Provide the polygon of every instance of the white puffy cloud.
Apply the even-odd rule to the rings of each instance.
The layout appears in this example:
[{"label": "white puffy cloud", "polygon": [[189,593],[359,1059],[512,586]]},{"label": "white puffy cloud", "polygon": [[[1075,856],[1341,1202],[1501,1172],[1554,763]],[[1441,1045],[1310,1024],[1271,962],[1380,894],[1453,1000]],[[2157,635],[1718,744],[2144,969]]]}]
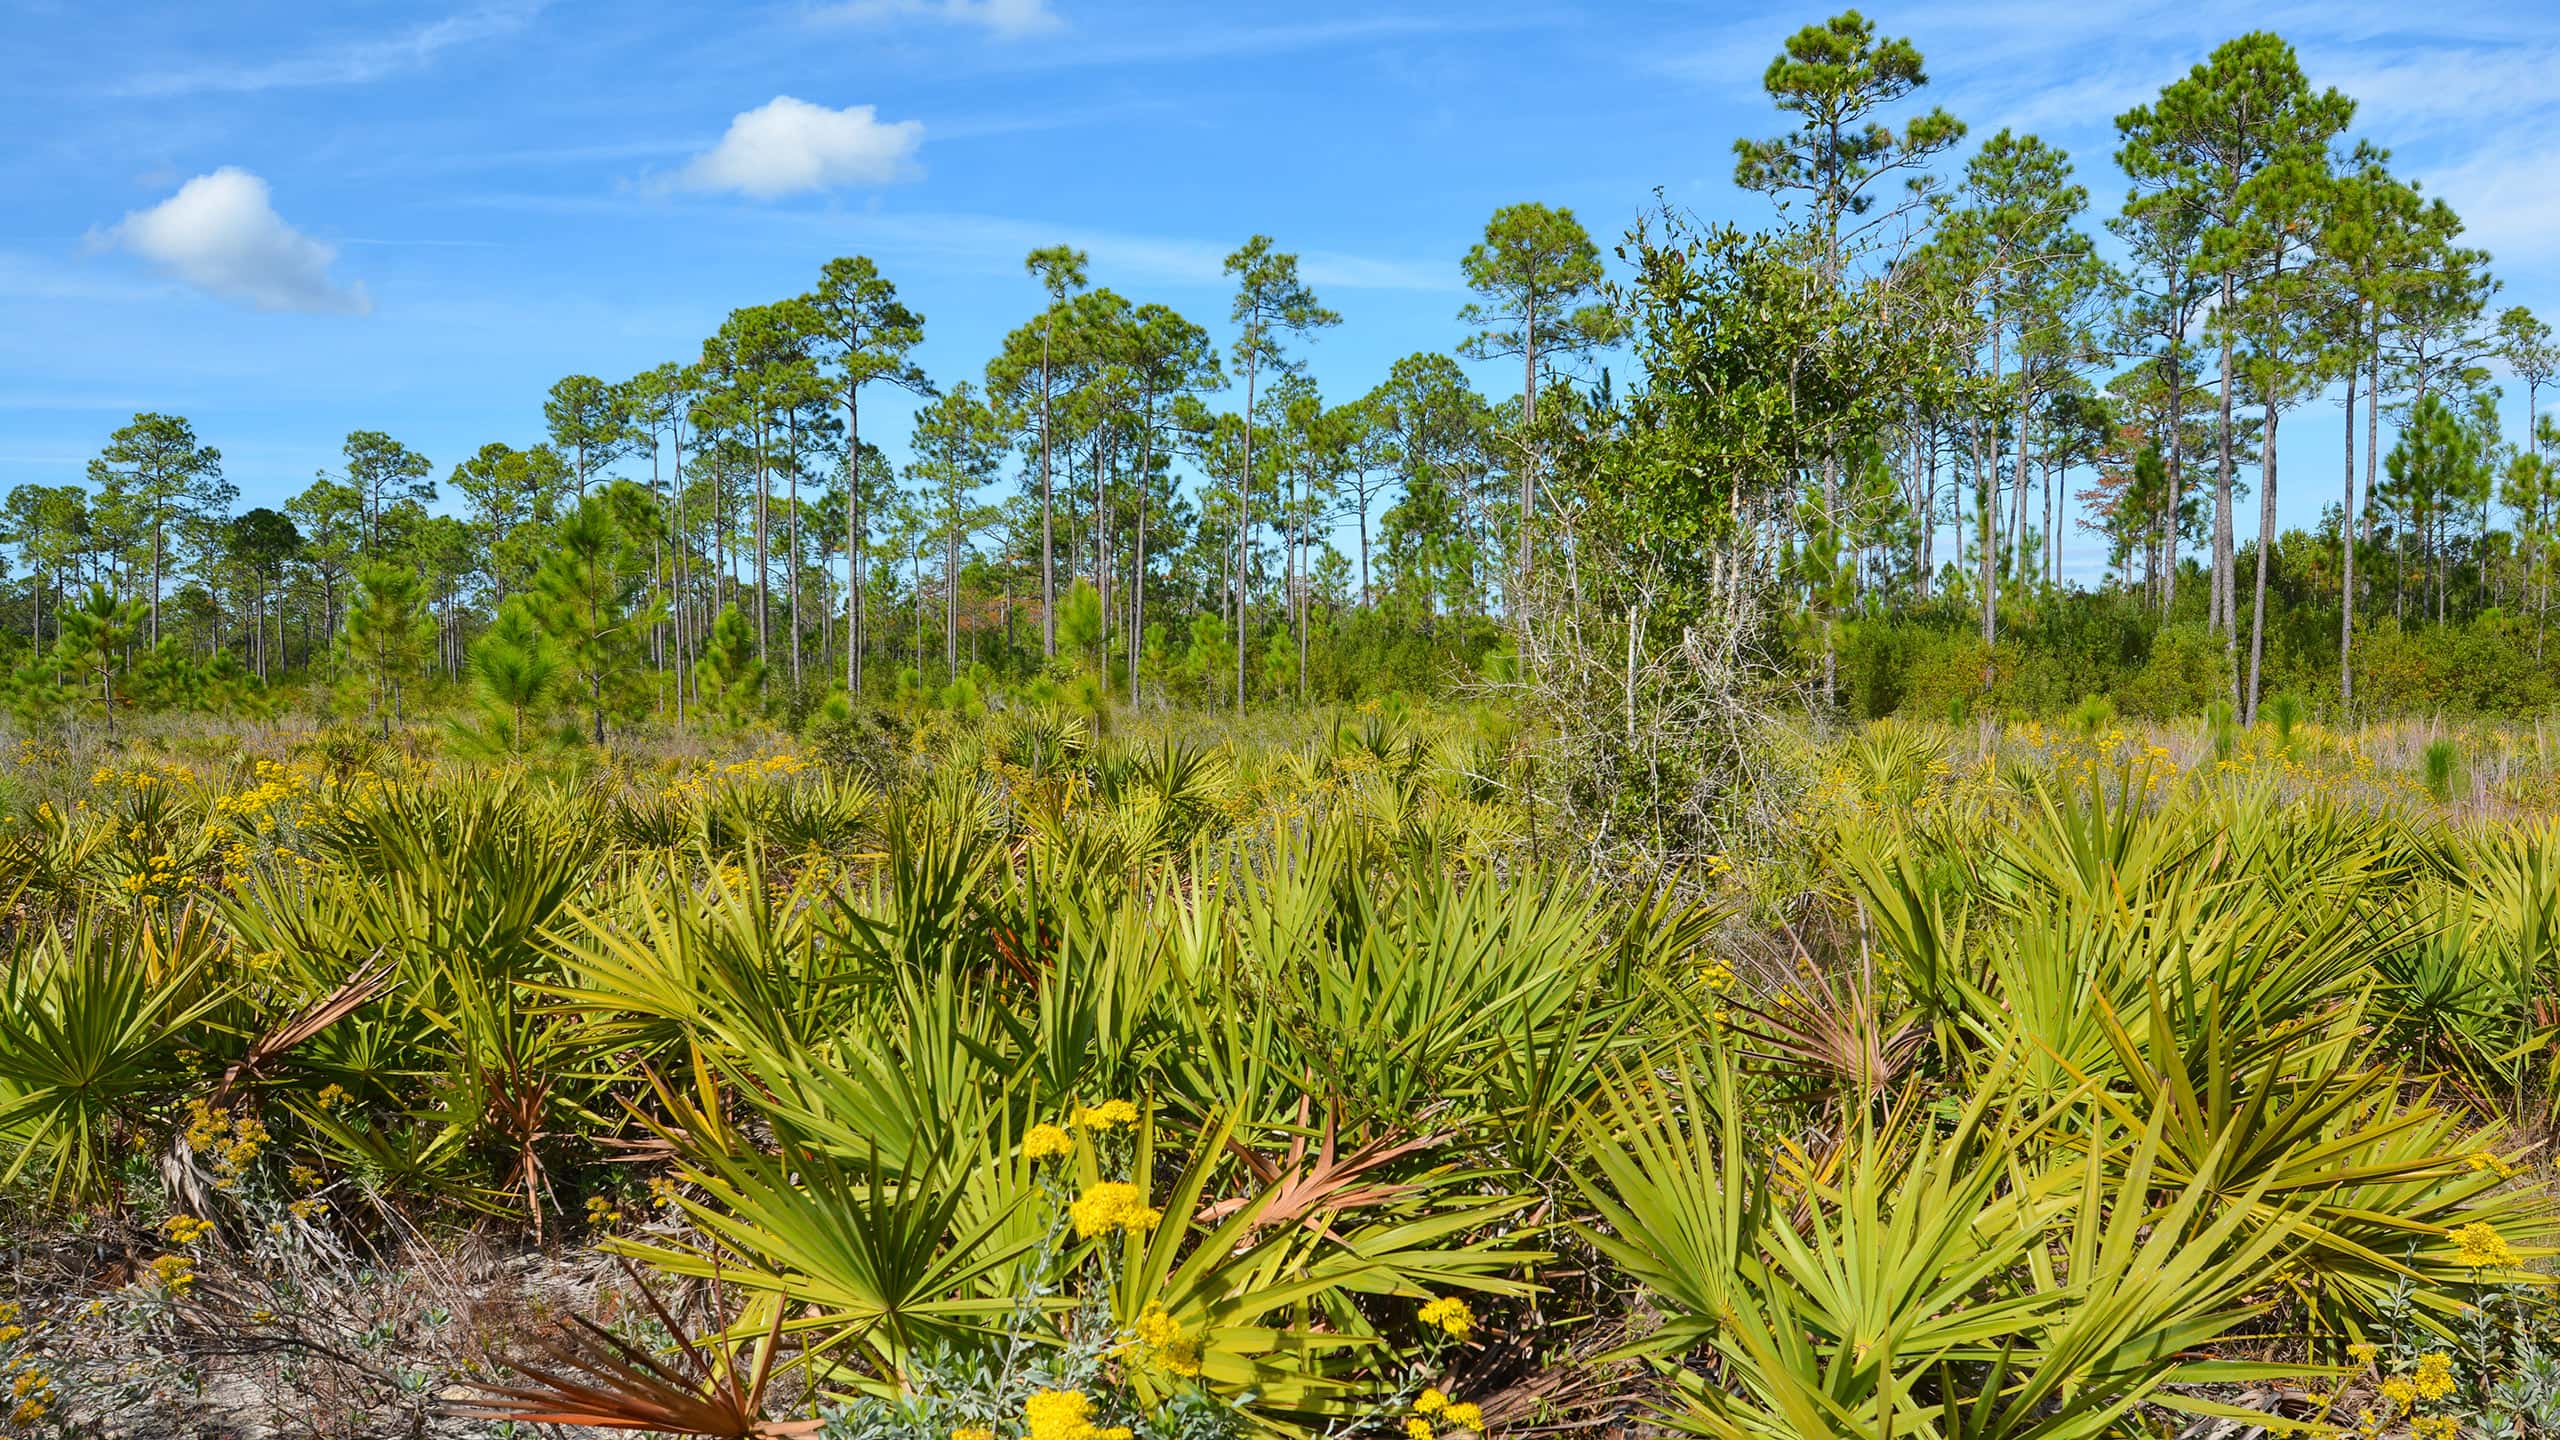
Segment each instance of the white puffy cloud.
[{"label": "white puffy cloud", "polygon": [[119,223],[93,235],[93,243],[128,250],[158,265],[191,286],[223,297],[245,300],[265,310],[360,314],[372,308],[362,284],[339,285],[328,274],[336,250],[295,230],[274,211],[267,182],[247,170],[227,166],[187,181],[173,196],[155,206],[127,214]]},{"label": "white puffy cloud", "polygon": [[853,184],[881,184],[912,173],[912,158],[924,132],[918,121],[882,122],[870,104],[835,110],[785,95],[735,117],[720,142],[687,165],[676,178],[689,189],[734,190],[759,199]]},{"label": "white puffy cloud", "polygon": [[1016,39],[1061,28],[1064,23],[1047,0],[851,0],[827,13],[833,18],[860,23],[915,18],[978,26],[1003,39]]}]

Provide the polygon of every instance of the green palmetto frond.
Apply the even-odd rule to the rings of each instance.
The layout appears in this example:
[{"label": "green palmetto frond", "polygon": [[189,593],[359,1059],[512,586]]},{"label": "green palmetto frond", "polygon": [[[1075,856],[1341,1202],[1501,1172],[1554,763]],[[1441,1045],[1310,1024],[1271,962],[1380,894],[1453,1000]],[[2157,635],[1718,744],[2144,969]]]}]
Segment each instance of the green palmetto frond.
[{"label": "green palmetto frond", "polygon": [[227,1001],[229,987],[213,977],[220,944],[200,921],[185,912],[161,929],[145,926],[109,929],[101,917],[83,914],[67,935],[47,934],[0,969],[0,1144],[6,1147],[0,1185],[38,1174],[57,1202],[91,1203],[111,1194],[120,1142],[145,1118],[173,1106],[198,1074],[199,1024]]}]

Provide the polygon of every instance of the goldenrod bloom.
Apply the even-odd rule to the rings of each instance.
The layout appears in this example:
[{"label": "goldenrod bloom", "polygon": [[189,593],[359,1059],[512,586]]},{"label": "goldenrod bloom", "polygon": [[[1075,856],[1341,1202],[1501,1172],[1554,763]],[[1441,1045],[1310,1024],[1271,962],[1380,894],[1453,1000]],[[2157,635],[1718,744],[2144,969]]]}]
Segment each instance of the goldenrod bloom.
[{"label": "goldenrod bloom", "polygon": [[1126,1427],[1096,1427],[1091,1421],[1091,1400],[1080,1391],[1043,1390],[1035,1393],[1025,1404],[1026,1440],[1132,1440],[1132,1432]]},{"label": "goldenrod bloom", "polygon": [[1024,1415],[1029,1440],[1084,1440],[1092,1431],[1090,1398],[1080,1391],[1043,1390],[1034,1393],[1025,1403]]},{"label": "goldenrod bloom", "polygon": [[1197,1341],[1186,1336],[1178,1320],[1159,1302],[1150,1302],[1131,1328],[1139,1358],[1177,1376],[1198,1376],[1201,1370]]},{"label": "goldenrod bloom", "polygon": [[1135,1185],[1124,1182],[1099,1182],[1070,1204],[1070,1217],[1080,1239],[1089,1239],[1115,1228],[1136,1231],[1152,1229],[1162,1221],[1162,1211],[1146,1206],[1144,1194]]},{"label": "goldenrod bloom", "polygon": [[1065,1129],[1053,1124],[1041,1123],[1033,1126],[1025,1135],[1022,1148],[1026,1158],[1035,1162],[1071,1155],[1075,1147],[1075,1140]]},{"label": "goldenrod bloom", "polygon": [[1123,1126],[1134,1125],[1140,1116],[1134,1103],[1124,1099],[1112,1099],[1095,1106],[1082,1106],[1074,1113],[1073,1126],[1080,1130],[1104,1132]]},{"label": "goldenrod bloom", "polygon": [[1438,1328],[1450,1337],[1463,1339],[1471,1333],[1474,1323],[1472,1311],[1462,1299],[1455,1297],[1442,1297],[1428,1302],[1419,1309],[1418,1318],[1424,1325]]},{"label": "goldenrod bloom", "polygon": [[2513,1266],[2520,1263],[2516,1252],[2489,1224],[2475,1222],[2453,1229],[2451,1236],[2458,1248],[2457,1260],[2467,1267],[2476,1269],[2492,1266]]}]

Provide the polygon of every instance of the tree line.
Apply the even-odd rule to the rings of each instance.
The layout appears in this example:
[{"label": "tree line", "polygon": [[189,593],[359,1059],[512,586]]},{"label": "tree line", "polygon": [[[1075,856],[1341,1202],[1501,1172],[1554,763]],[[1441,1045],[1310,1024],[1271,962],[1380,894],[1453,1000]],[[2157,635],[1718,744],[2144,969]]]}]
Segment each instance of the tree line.
[{"label": "tree line", "polygon": [[[1786,129],[1736,141],[1735,183],[1777,202],[1774,221],[1749,230],[1662,208],[1626,231],[1616,275],[1571,210],[1509,205],[1463,257],[1465,343],[1409,356],[1358,397],[1326,398],[1304,361],[1337,316],[1268,235],[1230,254],[1225,342],[1173,308],[1091,285],[1083,252],[1052,246],[1025,257],[1027,315],[972,378],[930,377],[913,361],[926,322],[867,257],[829,260],[806,293],[733,311],[698,352],[620,380],[570,375],[549,389],[542,436],[488,444],[445,469],[381,430],[349,433],[339,463],[279,507],[240,508],[217,451],[181,416],[144,413],[113,433],[79,482],[19,485],[5,497],[0,612],[18,709],[203,703],[316,685],[395,723],[419,686],[470,680],[518,734],[530,719],[720,721],[841,696],[967,702],[991,682],[1242,707],[1540,664],[1540,627],[1614,616],[1639,649],[1647,626],[1746,619],[1822,704],[1838,704],[1860,631],[1965,617],[1988,690],[2011,632],[2080,587],[2209,634],[2244,718],[2265,693],[2269,636],[2299,635],[2304,606],[2332,610],[2339,700],[2354,700],[2357,638],[2384,612],[2398,625],[2524,615],[2539,655],[2560,539],[2551,424],[2534,418],[2560,348],[2528,309],[2493,307],[2498,284],[2451,210],[2350,129],[2353,101],[2312,84],[2279,36],[2242,35],[2116,121],[2122,202],[2099,224],[2067,153],[2005,128],[1963,155],[1965,124],[1921,103],[1923,56],[1851,11],[1796,33],[1764,76]],[[2328,397],[2346,436],[2337,500],[2307,532],[2276,535],[2281,421]],[[919,399],[900,466],[865,432],[863,401],[896,390]],[[2060,550],[2077,533],[2105,550],[2090,585],[2065,584]],[[1485,397],[1459,359],[1517,363],[1517,393]],[[2492,366],[2522,382],[2528,425],[2510,437]]]}]

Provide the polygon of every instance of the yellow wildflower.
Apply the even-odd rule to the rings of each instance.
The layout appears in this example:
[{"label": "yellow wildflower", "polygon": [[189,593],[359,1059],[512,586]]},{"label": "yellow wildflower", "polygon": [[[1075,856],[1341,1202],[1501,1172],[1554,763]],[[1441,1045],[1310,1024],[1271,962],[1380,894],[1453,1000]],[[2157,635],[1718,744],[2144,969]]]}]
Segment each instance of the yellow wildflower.
[{"label": "yellow wildflower", "polygon": [[1135,1185],[1123,1182],[1101,1182],[1091,1187],[1070,1205],[1070,1216],[1080,1239],[1089,1239],[1115,1228],[1137,1231],[1152,1229],[1162,1221],[1162,1211],[1146,1206],[1144,1195]]},{"label": "yellow wildflower", "polygon": [[1025,1135],[1022,1148],[1026,1158],[1035,1162],[1067,1156],[1074,1151],[1075,1141],[1068,1131],[1054,1124],[1043,1123],[1034,1125]]},{"label": "yellow wildflower", "polygon": [[1197,1342],[1186,1337],[1178,1320],[1159,1302],[1150,1302],[1134,1323],[1132,1329],[1137,1357],[1157,1367],[1180,1376],[1197,1376],[1201,1370]]},{"label": "yellow wildflower", "polygon": [[2455,1389],[2454,1368],[2450,1357],[2442,1352],[2433,1352],[2421,1357],[2415,1375],[2414,1384],[2418,1395],[2430,1400],[2441,1399]]},{"label": "yellow wildflower", "polygon": [[2383,1380],[2379,1388],[2382,1395],[2396,1407],[2405,1409],[2414,1404],[2417,1392],[2414,1383],[2406,1376],[2392,1376]]},{"label": "yellow wildflower", "polygon": [[962,1426],[950,1431],[949,1440],[997,1440],[996,1433],[990,1428],[978,1426]]},{"label": "yellow wildflower", "polygon": [[1474,1318],[1471,1310],[1462,1299],[1453,1296],[1435,1299],[1424,1304],[1418,1312],[1418,1318],[1424,1325],[1438,1328],[1450,1337],[1463,1339],[1473,1330]]},{"label": "yellow wildflower", "polygon": [[2516,1251],[2489,1225],[2481,1221],[2455,1228],[2450,1235],[2458,1247],[2457,1261],[2467,1267],[2475,1269],[2491,1266],[2513,1266],[2520,1263]]},{"label": "yellow wildflower", "polygon": [[2355,1342],[2346,1347],[2350,1358],[2361,1364],[2370,1364],[2378,1355],[2378,1346],[2371,1342]]},{"label": "yellow wildflower", "polygon": [[1436,1387],[1426,1387],[1412,1407],[1417,1414],[1428,1416],[1439,1415],[1449,1407],[1448,1397]]},{"label": "yellow wildflower", "polygon": [[1449,1425],[1481,1434],[1485,1430],[1480,1408],[1472,1403],[1451,1404],[1447,1409],[1444,1418]]},{"label": "yellow wildflower", "polygon": [[2444,1415],[2413,1418],[2409,1424],[2411,1440],[2459,1440],[2460,1422],[2456,1416]]},{"label": "yellow wildflower", "polygon": [[161,1228],[164,1235],[173,1243],[183,1246],[191,1246],[214,1229],[213,1223],[207,1220],[185,1215],[172,1215],[164,1221]]},{"label": "yellow wildflower", "polygon": [[1095,1106],[1080,1106],[1074,1115],[1073,1126],[1080,1130],[1104,1132],[1123,1126],[1135,1124],[1140,1115],[1134,1103],[1124,1099],[1112,1099]]},{"label": "yellow wildflower", "polygon": [[1404,1431],[1409,1440],[1434,1440],[1434,1431],[1430,1422],[1419,1417],[1410,1417],[1404,1423]]},{"label": "yellow wildflower", "polygon": [[1096,1430],[1091,1419],[1091,1399],[1080,1391],[1042,1390],[1031,1395],[1025,1403],[1024,1414],[1028,1440],[1090,1440]]},{"label": "yellow wildflower", "polygon": [[191,1288],[195,1278],[194,1262],[190,1257],[173,1253],[153,1259],[148,1268],[155,1281],[173,1296],[184,1295]]}]

